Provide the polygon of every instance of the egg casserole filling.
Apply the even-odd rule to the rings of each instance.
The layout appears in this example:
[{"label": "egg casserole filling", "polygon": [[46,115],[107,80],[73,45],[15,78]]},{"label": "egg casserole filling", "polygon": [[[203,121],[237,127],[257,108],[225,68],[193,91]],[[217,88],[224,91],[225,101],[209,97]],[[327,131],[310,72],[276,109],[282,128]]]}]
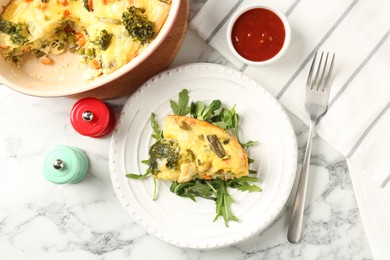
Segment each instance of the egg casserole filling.
[{"label": "egg casserole filling", "polygon": [[162,27],[168,15],[171,5],[171,0],[12,0],[6,7],[0,18],[0,52],[6,60],[14,63],[18,66],[22,66],[24,58],[33,55],[42,63],[46,65],[53,64],[52,56],[61,54],[67,51],[80,55],[80,61],[88,65],[83,77],[87,80],[95,78],[103,74],[108,74],[123,66],[142,52],[154,39]]},{"label": "egg casserole filling", "polygon": [[158,179],[176,181],[180,183],[187,182],[196,179],[221,179],[225,180],[242,177],[248,175],[248,158],[246,152],[237,140],[221,128],[205,121],[185,116],[170,115],[166,119],[163,128],[164,138],[153,145],[150,149],[150,166],[154,175]]}]

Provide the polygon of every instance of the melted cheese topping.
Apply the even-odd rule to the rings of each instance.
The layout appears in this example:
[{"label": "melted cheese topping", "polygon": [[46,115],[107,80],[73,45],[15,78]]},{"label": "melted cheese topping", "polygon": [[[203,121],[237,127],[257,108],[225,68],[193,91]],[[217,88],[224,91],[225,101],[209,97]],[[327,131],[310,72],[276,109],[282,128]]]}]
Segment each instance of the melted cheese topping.
[{"label": "melted cheese topping", "polygon": [[[155,178],[181,182],[187,182],[194,179],[210,179],[214,178],[225,179],[237,178],[248,175],[248,160],[246,152],[241,146],[237,140],[221,128],[207,122],[184,116],[175,116],[171,115],[166,118],[163,129],[164,138],[168,140],[172,140],[177,143],[180,149],[179,154],[179,163],[174,169],[167,167],[166,159],[163,159],[158,162],[158,171]],[[216,136],[223,148],[225,156],[218,156],[213,146],[208,140],[208,136]]]},{"label": "melted cheese topping", "polygon": [[[111,73],[130,61],[146,48],[150,43],[142,43],[132,38],[121,22],[122,14],[132,6],[143,10],[148,20],[153,22],[156,35],[160,30],[168,15],[170,8],[170,1],[152,0],[92,0],[88,1],[93,5],[93,11],[88,11],[84,6],[84,0],[12,0],[1,16],[1,19],[15,23],[22,23],[27,25],[28,35],[28,42],[22,46],[15,44],[9,35],[0,32],[0,50],[6,59],[16,62],[15,58],[29,52],[34,48],[44,53],[46,58],[50,55],[55,55],[67,50],[67,46],[55,49],[49,46],[58,39],[57,31],[67,20],[70,28],[67,33],[74,37],[71,42],[75,41],[77,52],[82,55],[82,61],[88,63],[95,60],[91,65],[93,71],[86,75],[86,79],[91,79],[102,74]],[[112,35],[109,47],[105,50],[100,50],[94,43],[103,29]],[[80,41],[80,36],[86,40]]]}]

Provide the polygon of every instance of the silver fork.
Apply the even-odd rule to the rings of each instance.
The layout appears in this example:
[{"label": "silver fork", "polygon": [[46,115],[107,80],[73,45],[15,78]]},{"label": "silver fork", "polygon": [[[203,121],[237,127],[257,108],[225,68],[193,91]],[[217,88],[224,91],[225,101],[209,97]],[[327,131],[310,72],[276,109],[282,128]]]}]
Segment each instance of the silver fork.
[{"label": "silver fork", "polygon": [[307,144],[302,167],[298,184],[296,195],[293,206],[287,236],[289,242],[294,243],[298,243],[301,237],[303,222],[303,216],[305,204],[307,186],[311,152],[312,142],[312,138],[314,133],[314,129],[318,121],[327,111],[330,89],[330,82],[335,56],[333,53],[329,68],[328,67],[328,61],[329,53],[326,54],[324,65],[322,63],[324,54],[322,51],[319,63],[316,69],[315,68],[317,53],[315,55],[312,62],[309,73],[306,85],[305,100],[305,106],[306,112],[310,118],[309,132]]}]

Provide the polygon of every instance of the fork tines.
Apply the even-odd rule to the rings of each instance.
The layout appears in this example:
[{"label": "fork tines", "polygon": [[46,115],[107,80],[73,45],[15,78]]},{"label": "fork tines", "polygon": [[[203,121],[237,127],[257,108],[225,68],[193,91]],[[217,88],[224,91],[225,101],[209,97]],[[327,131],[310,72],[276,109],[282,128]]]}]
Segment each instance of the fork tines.
[{"label": "fork tines", "polygon": [[[333,53],[329,68],[328,67],[328,62],[329,52],[326,53],[325,61],[323,66],[322,68],[322,64],[324,53],[325,52],[322,52],[320,58],[318,66],[315,66],[316,62],[317,55],[318,53],[316,52],[311,65],[308,78],[306,85],[308,89],[315,90],[319,90],[320,86],[322,86],[322,92],[329,84],[333,68],[334,58],[335,60],[335,54]],[[312,79],[313,73],[315,73],[315,75],[314,79]],[[313,71],[316,67],[318,68],[316,72]]]}]

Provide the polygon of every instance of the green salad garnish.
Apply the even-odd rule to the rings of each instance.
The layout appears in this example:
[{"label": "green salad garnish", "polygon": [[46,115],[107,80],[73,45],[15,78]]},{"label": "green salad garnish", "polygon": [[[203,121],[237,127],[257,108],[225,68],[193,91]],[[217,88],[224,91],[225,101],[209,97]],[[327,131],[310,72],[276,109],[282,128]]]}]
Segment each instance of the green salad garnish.
[{"label": "green salad garnish", "polygon": [[[228,194],[228,189],[236,189],[241,191],[254,192],[261,192],[261,188],[253,183],[258,182],[258,178],[254,176],[245,176],[228,180],[216,179],[204,180],[198,179],[187,182],[180,183],[173,181],[170,187],[170,191],[181,197],[188,198],[194,201],[198,198],[208,199],[215,201],[216,207],[216,215],[213,221],[216,221],[219,217],[223,217],[226,228],[229,221],[238,221],[237,217],[231,212],[231,205],[235,200]],[[186,116],[190,116],[199,120],[203,120],[216,125],[228,132],[238,140],[243,148],[247,150],[258,142],[255,141],[241,142],[238,136],[238,132],[239,116],[236,112],[235,105],[230,109],[223,107],[221,100],[214,100],[208,105],[202,101],[190,102],[187,88],[183,89],[179,94],[177,103],[171,99],[170,104],[172,111],[175,115]],[[160,127],[156,120],[154,112],[152,113],[150,119],[153,132],[152,136],[155,140],[149,151],[149,159],[141,162],[149,166],[144,174],[136,174],[130,173],[125,176],[131,179],[143,179],[152,176],[156,158],[168,158],[168,162],[174,166],[178,159],[175,145],[166,140]],[[153,178],[155,185],[153,199],[156,200],[156,179]],[[248,164],[253,163],[254,159],[248,158]],[[255,171],[249,170],[249,174],[255,174]]]}]

